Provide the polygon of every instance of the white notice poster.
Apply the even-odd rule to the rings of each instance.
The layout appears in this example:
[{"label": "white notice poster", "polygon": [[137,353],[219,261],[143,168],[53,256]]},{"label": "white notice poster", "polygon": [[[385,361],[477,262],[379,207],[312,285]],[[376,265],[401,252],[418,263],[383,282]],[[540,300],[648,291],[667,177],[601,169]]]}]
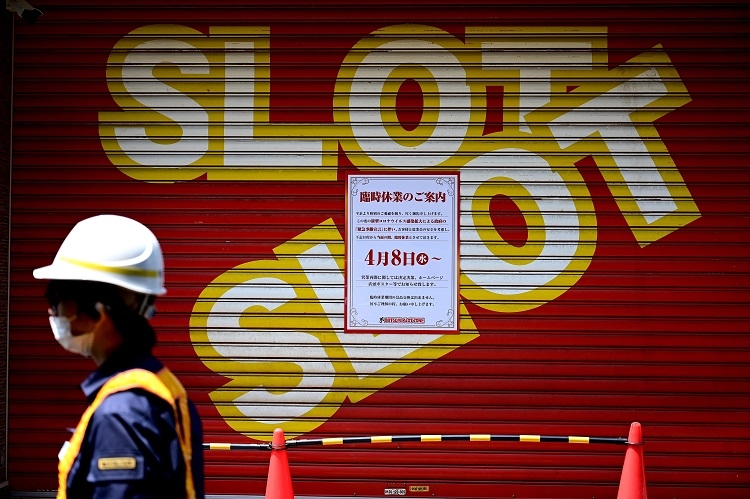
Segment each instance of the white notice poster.
[{"label": "white notice poster", "polygon": [[360,173],[348,175],[347,182],[346,273],[346,332],[386,333],[391,332],[427,332],[458,333],[459,272],[459,177],[456,173]]}]

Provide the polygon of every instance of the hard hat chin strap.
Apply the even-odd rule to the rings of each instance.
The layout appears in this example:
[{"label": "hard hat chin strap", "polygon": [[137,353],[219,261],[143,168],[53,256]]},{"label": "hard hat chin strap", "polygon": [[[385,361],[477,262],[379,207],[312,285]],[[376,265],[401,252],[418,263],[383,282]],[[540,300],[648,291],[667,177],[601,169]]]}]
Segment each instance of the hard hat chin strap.
[{"label": "hard hat chin strap", "polygon": [[137,310],[136,309],[137,314],[147,319],[151,319],[155,313],[156,309],[154,302],[156,296],[152,295],[143,295],[141,302]]},{"label": "hard hat chin strap", "polygon": [[122,298],[125,305],[134,313],[147,319],[151,319],[155,312],[156,308],[154,304],[156,297],[155,295],[138,293],[120,288],[120,295]]}]

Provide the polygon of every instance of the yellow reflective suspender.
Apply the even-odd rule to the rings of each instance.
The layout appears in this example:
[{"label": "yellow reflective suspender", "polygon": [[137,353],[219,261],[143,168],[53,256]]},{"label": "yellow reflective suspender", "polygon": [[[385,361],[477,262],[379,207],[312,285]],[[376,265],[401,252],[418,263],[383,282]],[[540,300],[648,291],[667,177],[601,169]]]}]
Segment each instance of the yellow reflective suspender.
[{"label": "yellow reflective suspender", "polygon": [[195,499],[195,494],[194,479],[192,469],[192,446],[191,417],[189,411],[187,392],[174,374],[166,368],[162,368],[157,374],[158,379],[166,386],[175,399],[171,404],[175,413],[175,424],[185,464],[186,493],[187,499]]},{"label": "yellow reflective suspender", "polygon": [[192,470],[191,423],[186,392],[179,381],[167,368],[163,368],[156,374],[143,369],[132,369],[116,375],[104,384],[93,402],[84,413],[75,430],[72,437],[61,454],[58,469],[58,479],[59,483],[57,499],[67,499],[67,480],[72,466],[79,453],[88,424],[95,410],[99,407],[106,397],[114,393],[135,389],[144,389],[170,403],[175,413],[175,425],[185,463],[186,483],[186,499],[195,499],[195,491]]}]

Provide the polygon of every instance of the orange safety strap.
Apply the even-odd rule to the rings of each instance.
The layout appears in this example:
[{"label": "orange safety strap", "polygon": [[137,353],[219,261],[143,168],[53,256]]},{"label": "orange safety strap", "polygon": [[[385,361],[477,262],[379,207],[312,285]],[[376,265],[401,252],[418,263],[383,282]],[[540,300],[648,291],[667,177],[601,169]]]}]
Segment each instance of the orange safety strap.
[{"label": "orange safety strap", "polygon": [[180,382],[167,368],[163,368],[156,374],[143,369],[134,369],[122,372],[109,380],[100,390],[95,399],[82,416],[60,460],[58,467],[58,479],[59,483],[57,499],[67,499],[67,479],[73,464],[79,453],[88,424],[94,412],[108,396],[114,393],[135,389],[144,389],[170,403],[175,413],[176,430],[185,462],[186,482],[186,499],[195,499],[195,491],[192,470],[192,455],[190,421],[190,417],[186,392]]}]

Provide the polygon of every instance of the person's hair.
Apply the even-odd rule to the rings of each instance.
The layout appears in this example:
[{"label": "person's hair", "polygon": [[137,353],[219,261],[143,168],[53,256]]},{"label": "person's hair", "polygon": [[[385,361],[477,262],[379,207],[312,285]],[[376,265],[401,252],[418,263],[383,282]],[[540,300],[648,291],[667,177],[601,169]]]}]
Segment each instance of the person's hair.
[{"label": "person's hair", "polygon": [[142,314],[147,306],[152,304],[156,297],[133,292],[108,283],[78,280],[51,280],[47,288],[46,297],[51,306],[56,306],[61,300],[71,300],[77,304],[77,313],[86,315],[97,321],[100,315],[96,307],[96,303],[102,303],[106,308],[115,327],[124,339],[123,348],[133,353],[149,353],[156,344],[156,333],[148,321]]}]

